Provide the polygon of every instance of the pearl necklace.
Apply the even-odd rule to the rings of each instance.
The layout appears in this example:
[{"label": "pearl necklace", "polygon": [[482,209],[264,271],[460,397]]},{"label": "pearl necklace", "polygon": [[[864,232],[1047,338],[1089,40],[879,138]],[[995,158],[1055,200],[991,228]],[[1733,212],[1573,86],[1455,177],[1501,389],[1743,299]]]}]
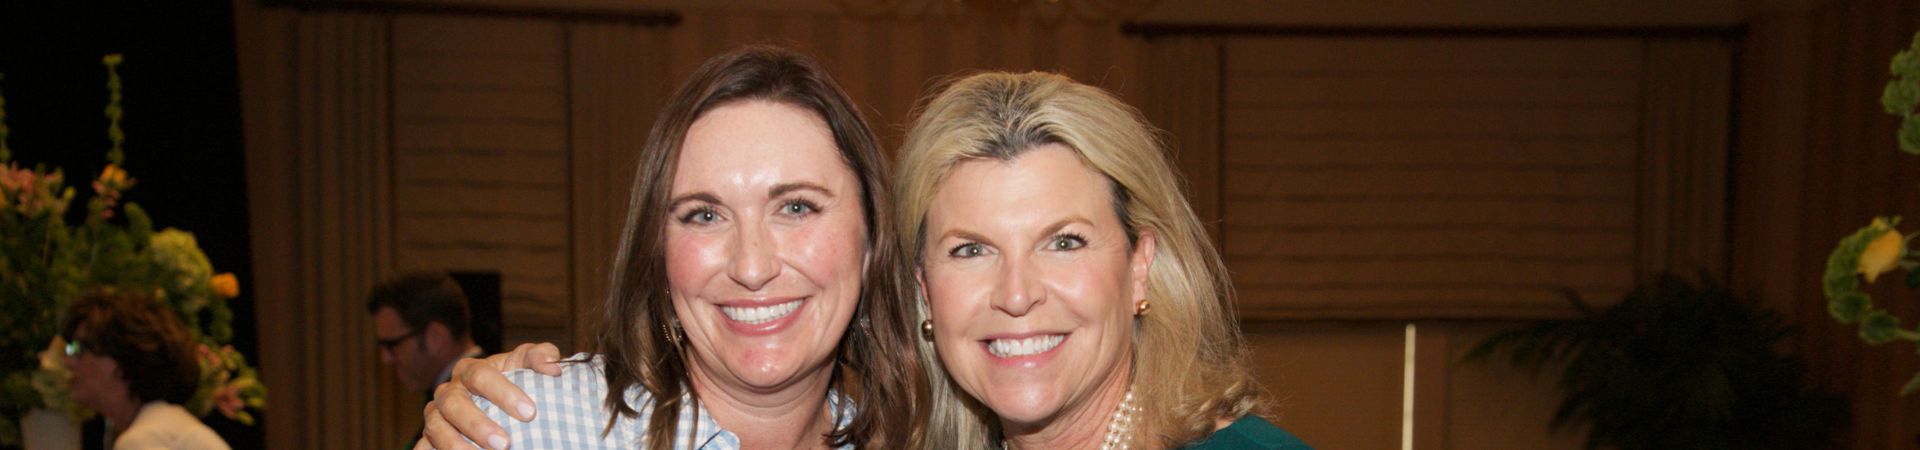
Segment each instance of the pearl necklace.
[{"label": "pearl necklace", "polygon": [[1135,395],[1130,385],[1123,399],[1116,409],[1109,425],[1107,434],[1102,444],[1102,450],[1127,450],[1130,445],[1129,436],[1140,407],[1135,404]]},{"label": "pearl necklace", "polygon": [[[1141,408],[1135,404],[1135,398],[1133,390],[1130,385],[1123,399],[1114,412],[1108,427],[1107,432],[1101,446],[1101,450],[1127,450],[1130,446],[1129,437],[1138,413]],[[1001,449],[1012,449],[1011,445],[1003,439]]]}]

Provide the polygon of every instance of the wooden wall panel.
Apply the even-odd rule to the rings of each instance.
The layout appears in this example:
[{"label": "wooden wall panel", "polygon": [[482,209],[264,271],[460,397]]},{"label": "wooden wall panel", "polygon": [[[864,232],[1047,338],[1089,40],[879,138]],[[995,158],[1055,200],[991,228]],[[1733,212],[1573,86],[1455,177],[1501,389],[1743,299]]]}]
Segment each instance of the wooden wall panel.
[{"label": "wooden wall panel", "polygon": [[1394,323],[1344,324],[1315,324],[1257,325],[1246,330],[1255,355],[1255,371],[1271,399],[1269,419],[1317,448],[1342,449],[1379,449],[1400,448],[1404,349],[1403,325]]},{"label": "wooden wall panel", "polygon": [[573,200],[569,244],[573,250],[571,290],[574,312],[568,333],[557,340],[562,349],[586,350],[600,318],[601,306],[609,291],[610,272],[622,232],[638,154],[661,103],[672,87],[664,80],[667,64],[662,44],[664,30],[616,25],[576,25],[568,26],[568,72],[570,105],[571,153],[568,164]]},{"label": "wooden wall panel", "polygon": [[[567,137],[569,114],[566,37],[561,24],[543,21],[400,16],[394,20],[393,128],[398,136],[392,173],[396,189],[393,206],[400,231],[396,256],[401,270],[473,270],[501,272],[503,336],[508,343],[565,336],[572,321],[572,247],[567,232],[572,208]],[[503,142],[489,142],[465,132],[509,125],[527,133]]]},{"label": "wooden wall panel", "polygon": [[1251,318],[1515,317],[1551,315],[1565,307],[1556,290],[1569,287],[1602,299],[1625,291],[1634,278],[1642,50],[1636,38],[1234,38],[1226,44],[1222,208],[1227,259],[1242,294],[1242,314]]},{"label": "wooden wall panel", "polygon": [[1444,449],[1479,449],[1510,448],[1517,449],[1582,448],[1586,434],[1583,428],[1554,429],[1550,427],[1551,420],[1562,399],[1555,383],[1558,376],[1557,367],[1534,373],[1508,366],[1505,361],[1489,361],[1481,363],[1461,363],[1462,359],[1479,341],[1510,325],[1481,323],[1422,323],[1419,329],[1423,338],[1431,335],[1444,338],[1444,359],[1450,363],[1441,376],[1444,380]]},{"label": "wooden wall panel", "polygon": [[[1740,60],[1739,118],[1731,204],[1732,287],[1785,314],[1789,322],[1802,330],[1790,347],[1809,362],[1810,380],[1851,397],[1853,421],[1835,447],[1863,449],[1913,449],[1920,440],[1920,396],[1898,397],[1894,392],[1920,369],[1920,358],[1906,345],[1866,346],[1857,336],[1857,326],[1839,324],[1829,317],[1818,279],[1836,242],[1878,215],[1905,215],[1903,231],[1912,232],[1913,218],[1920,217],[1920,165],[1897,149],[1894,138],[1898,120],[1882,112],[1878,98],[1888,78],[1887,65],[1893,54],[1907,47],[1920,24],[1920,6],[1899,0],[1854,0],[1816,3],[1802,8],[1776,10],[1755,18]],[[1920,316],[1920,302],[1896,280],[1883,280],[1868,289],[1877,304],[1908,320]]]},{"label": "wooden wall panel", "polygon": [[258,278],[254,290],[263,322],[259,360],[263,382],[274,390],[265,425],[271,447],[382,448],[399,445],[419,422],[418,405],[390,401],[409,396],[380,364],[364,309],[365,290],[394,268],[392,197],[389,112],[390,96],[387,37],[391,25],[384,17],[356,14],[259,15],[247,29],[267,38],[243,47],[243,67],[254,73],[272,73],[272,79],[250,78],[243,84],[246,94],[250,201]]},{"label": "wooden wall panel", "polygon": [[1667,270],[1687,276],[1704,275],[1720,281],[1727,278],[1730,133],[1733,79],[1730,41],[1690,39],[1657,39],[1646,42],[1647,63],[1643,76],[1647,90],[1642,107],[1639,229],[1636,272],[1644,274]]}]

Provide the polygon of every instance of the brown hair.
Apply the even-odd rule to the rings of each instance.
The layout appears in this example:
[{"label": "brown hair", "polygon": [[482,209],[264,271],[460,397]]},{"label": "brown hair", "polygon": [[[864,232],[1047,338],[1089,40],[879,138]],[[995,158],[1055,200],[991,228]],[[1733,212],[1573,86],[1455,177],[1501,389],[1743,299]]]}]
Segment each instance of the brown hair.
[{"label": "brown hair", "polygon": [[[1154,261],[1149,270],[1147,297],[1153,301],[1153,313],[1137,319],[1134,327],[1132,380],[1142,411],[1143,438],[1158,447],[1178,447],[1208,436],[1220,419],[1235,419],[1255,411],[1261,394],[1250,373],[1247,348],[1233,309],[1233,293],[1223,263],[1183,192],[1183,184],[1152,128],[1137,112],[1107,92],[1054,73],[983,73],[957,80],[923,106],[902,147],[898,222],[907,261],[919,262],[924,243],[924,218],[940,185],[955,164],[976,159],[1011,161],[1031,149],[1053,143],[1068,147],[1111,184],[1115,211],[1132,241],[1139,233],[1152,232],[1156,241]],[[992,412],[966,396],[939,370],[929,370],[934,397],[927,439],[957,443],[962,448],[989,447],[999,429]],[[923,343],[922,352],[929,368],[942,367],[930,343]],[[920,316],[926,315],[924,293],[918,293]]]},{"label": "brown hair", "polygon": [[126,383],[137,402],[163,401],[182,405],[193,397],[199,386],[200,368],[195,356],[195,340],[177,315],[151,296],[133,291],[117,292],[99,291],[82,296],[69,305],[61,329],[61,336],[70,341],[81,335],[80,345],[87,352],[113,359],[118,367],[117,377]]},{"label": "brown hair", "polygon": [[[686,392],[687,354],[667,336],[675,312],[666,291],[664,235],[671,185],[687,131],[700,116],[719,106],[740,101],[770,101],[795,106],[819,115],[829,127],[841,157],[860,182],[865,217],[868,263],[851,326],[839,344],[831,388],[849,396],[858,407],[849,424],[823,437],[832,445],[904,447],[918,445],[925,412],[926,383],[917,355],[897,263],[898,243],[891,218],[891,193],[880,145],[863,117],[837,83],[810,58],[790,50],[769,46],[748,46],[707,60],[669,99],[653,126],[640,155],[628,213],[596,344],[605,359],[604,374],[609,390],[604,404],[618,415],[632,417],[638,413],[625,399],[626,390],[638,383],[652,395],[651,419],[646,432],[651,449],[666,450],[672,445],[680,407],[698,405],[697,394]],[[682,406],[682,394],[694,403]],[[848,384],[849,375],[859,380]]]}]

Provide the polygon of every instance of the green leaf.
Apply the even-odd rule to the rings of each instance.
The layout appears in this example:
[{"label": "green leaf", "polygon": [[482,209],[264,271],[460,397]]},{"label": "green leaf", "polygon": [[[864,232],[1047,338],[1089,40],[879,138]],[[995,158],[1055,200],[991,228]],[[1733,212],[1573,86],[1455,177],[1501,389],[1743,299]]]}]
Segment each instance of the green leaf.
[{"label": "green leaf", "polygon": [[1916,105],[1920,105],[1920,85],[1916,85],[1912,80],[1896,78],[1888,83],[1883,90],[1881,101],[1884,111],[1889,114],[1903,117],[1911,113]]},{"label": "green leaf", "polygon": [[1917,374],[1912,378],[1903,386],[1899,392],[1899,395],[1904,396],[1910,395],[1915,392],[1920,390],[1920,374]]},{"label": "green leaf", "polygon": [[1920,154],[1920,116],[1907,116],[1903,122],[1897,136],[1901,150],[1910,154]]},{"label": "green leaf", "polygon": [[1859,337],[1870,344],[1876,345],[1885,343],[1895,339],[1898,335],[1900,326],[1899,319],[1882,310],[1875,310],[1866,314],[1861,323]]},{"label": "green leaf", "polygon": [[1907,275],[1905,281],[1907,287],[1911,289],[1920,288],[1920,271],[1910,270]]},{"label": "green leaf", "polygon": [[1871,300],[1866,294],[1858,292],[1851,292],[1830,300],[1828,305],[1830,314],[1836,321],[1849,324],[1861,321],[1871,307]]}]

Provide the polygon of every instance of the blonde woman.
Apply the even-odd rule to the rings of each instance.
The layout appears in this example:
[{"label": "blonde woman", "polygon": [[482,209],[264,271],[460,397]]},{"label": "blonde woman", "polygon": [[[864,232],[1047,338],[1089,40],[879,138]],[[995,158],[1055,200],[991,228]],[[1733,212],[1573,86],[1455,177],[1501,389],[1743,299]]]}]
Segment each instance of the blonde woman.
[{"label": "blonde woman", "polygon": [[[1257,415],[1260,393],[1247,368],[1247,349],[1237,325],[1223,265],[1181,190],[1181,183],[1150,128],[1135,111],[1107,93],[1051,73],[987,73],[959,79],[924,106],[901,152],[897,221],[908,268],[921,287],[915,300],[922,330],[921,353],[929,367],[935,394],[926,442],[933,448],[980,449],[1170,448],[1305,449],[1307,445]],[[497,368],[537,357],[497,357],[494,365],[470,370],[473,380],[491,380]],[[490,398],[510,398],[511,385],[474,386]]]},{"label": "blonde woman", "polygon": [[1259,392],[1247,366],[1247,348],[1238,328],[1223,264],[1181,191],[1182,185],[1152,131],[1136,111],[1105,92],[1053,73],[986,73],[959,79],[925,105],[900,152],[898,228],[920,287],[924,356],[947,377],[933,382],[936,394],[929,442],[954,442],[958,448],[1306,448],[1305,444],[1258,416]]}]

